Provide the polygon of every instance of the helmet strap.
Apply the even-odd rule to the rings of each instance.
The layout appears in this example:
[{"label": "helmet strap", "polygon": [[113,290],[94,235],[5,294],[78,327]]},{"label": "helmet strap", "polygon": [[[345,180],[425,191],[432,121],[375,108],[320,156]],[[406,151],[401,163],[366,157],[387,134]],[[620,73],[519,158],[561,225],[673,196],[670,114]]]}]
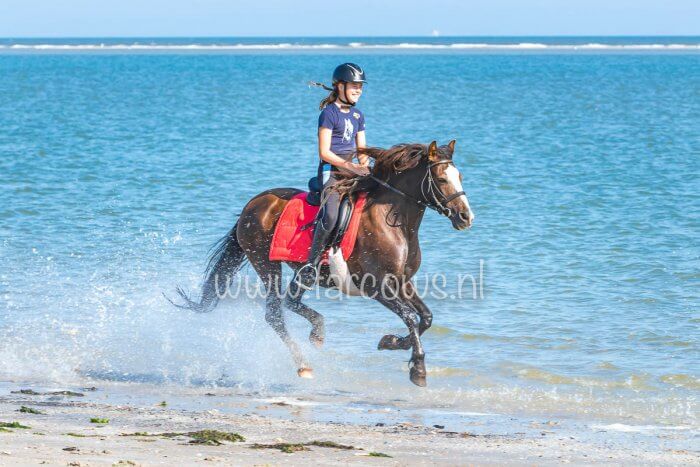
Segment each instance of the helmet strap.
[{"label": "helmet strap", "polygon": [[340,93],[338,93],[338,100],[343,104],[346,106],[350,107],[354,107],[356,103],[351,103],[347,96],[347,84],[346,82],[344,86],[343,97],[340,96]]}]

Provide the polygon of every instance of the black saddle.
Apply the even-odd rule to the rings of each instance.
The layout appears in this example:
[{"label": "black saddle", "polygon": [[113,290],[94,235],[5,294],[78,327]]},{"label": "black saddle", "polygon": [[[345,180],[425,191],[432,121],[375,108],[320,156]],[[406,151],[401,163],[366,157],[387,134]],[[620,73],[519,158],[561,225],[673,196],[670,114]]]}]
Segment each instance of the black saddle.
[{"label": "black saddle", "polygon": [[[330,247],[339,244],[349,225],[353,210],[353,206],[350,202],[349,196],[345,196],[341,201],[339,209],[339,212],[337,224],[334,228],[334,234],[330,237],[334,239],[330,243]],[[312,177],[308,183],[309,192],[307,193],[306,200],[310,205],[319,206],[321,199],[322,184],[319,182],[318,177]]]}]

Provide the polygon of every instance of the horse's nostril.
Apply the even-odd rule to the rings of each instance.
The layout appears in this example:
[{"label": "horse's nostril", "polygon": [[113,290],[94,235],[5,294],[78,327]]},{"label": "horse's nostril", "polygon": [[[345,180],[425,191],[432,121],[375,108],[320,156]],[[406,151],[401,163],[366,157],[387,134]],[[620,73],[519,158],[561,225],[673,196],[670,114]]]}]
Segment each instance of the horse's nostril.
[{"label": "horse's nostril", "polygon": [[461,220],[466,222],[467,221],[469,220],[469,216],[468,213],[464,212],[460,212],[459,216]]}]

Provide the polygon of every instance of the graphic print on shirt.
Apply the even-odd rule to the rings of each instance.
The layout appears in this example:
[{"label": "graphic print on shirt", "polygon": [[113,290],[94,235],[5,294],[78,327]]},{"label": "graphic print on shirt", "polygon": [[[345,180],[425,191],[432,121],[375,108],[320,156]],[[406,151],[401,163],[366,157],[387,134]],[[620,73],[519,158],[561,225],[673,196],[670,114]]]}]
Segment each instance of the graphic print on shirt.
[{"label": "graphic print on shirt", "polygon": [[343,141],[350,141],[351,138],[353,133],[354,127],[350,119],[345,119],[345,125],[343,137]]}]

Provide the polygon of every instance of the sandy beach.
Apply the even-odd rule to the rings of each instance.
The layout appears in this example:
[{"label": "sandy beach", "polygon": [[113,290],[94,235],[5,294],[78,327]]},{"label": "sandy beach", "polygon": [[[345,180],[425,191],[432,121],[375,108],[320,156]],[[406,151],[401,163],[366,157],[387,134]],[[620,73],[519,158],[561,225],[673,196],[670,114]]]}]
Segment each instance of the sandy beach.
[{"label": "sandy beach", "polygon": [[33,394],[19,388],[0,397],[0,420],[6,427],[0,433],[0,465],[69,465],[76,466],[109,465],[277,465],[281,464],[360,465],[541,465],[565,463],[580,464],[676,465],[700,463],[700,454],[684,450],[660,449],[633,449],[591,442],[557,432],[555,423],[530,432],[492,435],[448,431],[440,427],[406,423],[373,426],[345,423],[328,423],[264,416],[255,413],[227,414],[214,410],[199,411],[172,409],[165,403],[152,406],[111,404],[90,401],[90,397],[37,391]]}]

